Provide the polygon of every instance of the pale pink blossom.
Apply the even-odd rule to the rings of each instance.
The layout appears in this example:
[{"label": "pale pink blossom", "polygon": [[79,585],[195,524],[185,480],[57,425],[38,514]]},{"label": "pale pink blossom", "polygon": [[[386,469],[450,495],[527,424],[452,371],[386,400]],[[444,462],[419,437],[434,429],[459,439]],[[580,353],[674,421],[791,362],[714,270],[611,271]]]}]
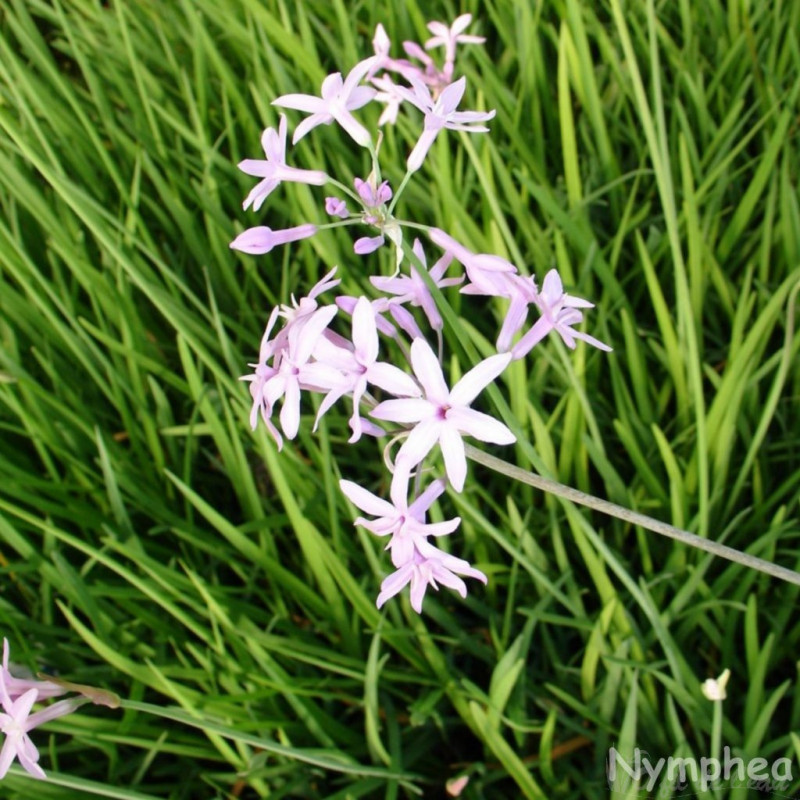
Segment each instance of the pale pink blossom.
[{"label": "pale pink blossom", "polygon": [[440,69],[433,60],[420,45],[414,42],[406,41],[402,46],[409,57],[419,60],[424,66],[419,67],[407,61],[397,62],[397,71],[409,82],[414,78],[424,83],[430,88],[433,99],[438,98],[441,93],[452,81],[453,64],[445,65],[447,69]]},{"label": "pale pink blossom", "polygon": [[243,204],[245,210],[252,204],[255,211],[259,210],[265,199],[282,181],[303,183],[313,185],[323,185],[328,179],[327,173],[317,170],[301,169],[287,166],[285,161],[287,125],[285,116],[281,114],[278,131],[273,128],[266,129],[262,135],[261,142],[267,160],[245,159],[238,164],[238,168],[249,175],[263,179],[251,190]]},{"label": "pale pink blossom", "polygon": [[349,217],[349,211],[345,201],[335,196],[330,196],[325,198],[325,205],[326,213],[332,216],[336,216],[343,219]]},{"label": "pale pink blossom", "polygon": [[485,38],[480,36],[466,34],[462,33],[472,22],[472,14],[463,14],[455,19],[451,26],[436,21],[428,22],[427,27],[434,36],[425,42],[424,46],[426,50],[441,46],[445,46],[445,61],[452,64],[455,59],[456,47],[457,43],[466,44],[480,44],[485,42]]},{"label": "pale pink blossom", "polygon": [[40,725],[71,712],[88,701],[86,697],[76,697],[56,702],[31,715],[33,704],[41,699],[63,694],[65,690],[50,681],[31,681],[14,678],[8,670],[8,642],[4,638],[3,649],[3,667],[0,673],[0,733],[5,737],[0,754],[0,781],[4,778],[14,760],[18,759],[22,767],[35,778],[44,779],[46,775],[38,763],[39,753],[29,736],[29,732]]},{"label": "pale pink blossom", "polygon": [[582,321],[583,315],[579,308],[591,308],[594,304],[581,298],[570,296],[564,292],[562,282],[557,271],[553,268],[544,278],[542,289],[533,300],[541,312],[541,316],[537,321],[520,339],[512,349],[512,353],[515,360],[523,357],[551,331],[556,331],[568,347],[574,350],[577,340],[581,340],[601,350],[612,351],[611,347],[591,336],[576,330],[572,327]]},{"label": "pale pink blossom", "polygon": [[402,97],[395,91],[396,85],[388,76],[384,75],[379,78],[373,78],[372,83],[379,90],[376,94],[374,99],[378,102],[384,104],[385,107],[379,118],[378,122],[379,128],[386,124],[395,124],[398,116],[400,106],[402,102]]},{"label": "pale pink blossom", "polygon": [[319,364],[309,363],[313,349],[338,310],[335,305],[322,307],[311,314],[302,326],[293,326],[289,328],[287,346],[283,351],[275,373],[265,381],[262,389],[264,401],[270,410],[275,406],[278,400],[282,398],[282,405],[279,419],[283,433],[289,439],[295,438],[299,429],[301,389],[329,389],[340,379],[340,375],[334,370]]},{"label": "pale pink blossom", "polygon": [[361,237],[354,242],[353,249],[356,254],[361,255],[365,255],[373,252],[382,246],[386,240],[382,233],[380,235],[372,237]]},{"label": "pale pink blossom", "polygon": [[438,590],[439,583],[458,592],[463,599],[468,594],[466,585],[459,575],[475,578],[486,584],[488,579],[484,573],[472,567],[467,561],[450,555],[424,541],[414,552],[413,558],[404,564],[382,582],[381,590],[376,602],[378,609],[389,599],[399,593],[407,584],[411,583],[410,596],[411,607],[419,614],[422,610],[422,605],[426,591],[429,586]]},{"label": "pale pink blossom", "polygon": [[[412,306],[422,308],[433,329],[440,330],[443,326],[443,321],[428,287],[414,264],[410,265],[410,274],[392,277],[374,276],[369,280],[378,290],[397,296],[391,303],[403,303],[410,302]],[[437,287],[444,288],[460,284],[464,279],[463,275],[457,278],[443,278],[444,274],[454,257],[452,253],[446,253],[429,269],[429,275]],[[415,238],[412,249],[424,268],[427,267],[425,255],[419,240]]]},{"label": "pale pink blossom", "polygon": [[264,254],[270,252],[274,247],[313,236],[317,231],[317,227],[309,223],[290,228],[275,231],[265,226],[257,226],[244,231],[240,234],[230,243],[229,247],[249,254]]},{"label": "pale pink blossom", "polygon": [[41,779],[47,778],[44,772],[38,764],[39,752],[28,735],[30,728],[29,715],[38,695],[36,689],[30,689],[13,701],[0,682],[0,701],[3,710],[0,714],[0,733],[4,734],[5,738],[0,755],[0,779],[4,778],[14,759],[18,758],[23,768],[32,776]]},{"label": "pale pink blossom", "polygon": [[362,511],[374,517],[371,521],[359,516],[353,523],[365,528],[377,536],[391,536],[386,548],[390,550],[392,562],[396,568],[414,560],[414,553],[420,544],[424,546],[428,536],[440,537],[451,534],[460,525],[460,517],[438,523],[426,523],[426,516],[429,508],[445,489],[445,482],[440,479],[433,482],[412,503],[408,503],[409,474],[407,470],[396,469],[390,489],[391,502],[381,498],[351,481],[340,479],[340,486],[345,495]]},{"label": "pale pink blossom", "polygon": [[446,87],[435,100],[431,95],[430,89],[418,78],[408,76],[414,91],[398,86],[396,90],[403,98],[415,106],[425,114],[424,123],[424,130],[407,160],[407,169],[413,172],[420,168],[428,151],[441,130],[445,128],[472,133],[486,132],[490,129],[475,123],[491,120],[495,115],[495,111],[485,112],[466,111],[460,112],[456,110],[466,88],[466,78],[463,77]]},{"label": "pale pink blossom", "polygon": [[510,282],[506,285],[513,287],[515,291],[511,292],[511,300],[496,343],[497,352],[507,352],[510,348],[513,337],[523,326],[527,318],[529,305],[537,303],[538,299],[538,291],[534,277],[529,276],[511,275],[506,279]]},{"label": "pale pink blossom", "polygon": [[0,669],[0,682],[4,685],[9,696],[12,700],[17,698],[33,687],[37,690],[38,701],[64,695],[67,690],[53,682],[34,679],[18,678],[12,675],[9,669],[9,647],[8,640],[4,636],[3,643],[2,665]]},{"label": "pale pink blossom", "polygon": [[314,351],[316,363],[338,370],[342,377],[341,381],[335,384],[319,408],[318,420],[338,398],[346,394],[353,394],[353,414],[349,422],[353,433],[350,439],[351,443],[357,442],[361,435],[361,419],[359,415],[359,405],[369,384],[374,385],[397,397],[420,397],[421,390],[412,377],[395,366],[378,360],[379,342],[374,309],[367,297],[361,297],[356,303],[352,317],[352,350],[336,346],[324,338],[319,339]]},{"label": "pale pink blossom", "polygon": [[374,56],[358,63],[343,81],[341,74],[337,72],[327,76],[322,84],[320,97],[303,94],[286,94],[272,101],[273,105],[302,111],[312,114],[296,127],[292,142],[296,143],[315,127],[321,124],[329,125],[335,121],[361,146],[369,146],[371,142],[370,133],[352,116],[351,111],[359,109],[374,98],[376,91],[371,87],[359,85],[376,63]]},{"label": "pale pink blossom", "polygon": [[459,291],[464,294],[499,296],[512,297],[517,291],[513,281],[509,280],[517,271],[515,266],[502,257],[492,254],[475,254],[439,228],[431,228],[428,233],[433,242],[457,259],[465,268],[469,283]]},{"label": "pale pink blossom", "polygon": [[417,423],[397,453],[397,462],[412,467],[420,463],[437,443],[440,445],[448,478],[456,491],[462,492],[465,480],[467,467],[462,435],[469,435],[481,441],[497,444],[510,444],[517,440],[514,434],[502,423],[488,415],[469,408],[476,396],[504,370],[511,360],[511,354],[500,354],[487,358],[469,371],[449,391],[445,382],[441,367],[430,346],[424,339],[416,339],[411,346],[411,362],[414,373],[425,392],[425,398],[388,400],[379,404],[371,413],[373,418],[400,423]]},{"label": "pale pink blossom", "polygon": [[388,181],[383,181],[378,187],[373,174],[371,174],[366,181],[359,178],[354,178],[354,185],[359,196],[368,210],[372,210],[377,209],[390,201],[393,195],[391,188]]}]

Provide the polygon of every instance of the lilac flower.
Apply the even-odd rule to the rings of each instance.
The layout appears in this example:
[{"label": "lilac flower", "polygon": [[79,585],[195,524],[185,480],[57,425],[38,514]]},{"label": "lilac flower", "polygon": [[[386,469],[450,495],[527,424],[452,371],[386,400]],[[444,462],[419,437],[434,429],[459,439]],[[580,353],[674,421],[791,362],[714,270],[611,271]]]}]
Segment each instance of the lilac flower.
[{"label": "lilac flower", "polygon": [[469,44],[479,44],[485,42],[485,38],[480,36],[464,34],[463,32],[472,22],[472,14],[463,14],[455,19],[452,25],[448,26],[441,22],[433,21],[428,23],[427,28],[435,35],[424,44],[426,50],[441,46],[445,46],[445,62],[451,64],[455,61],[456,43]]},{"label": "lilac flower", "polygon": [[[387,298],[376,298],[371,301],[373,309],[377,328],[379,332],[392,338],[396,338],[398,335],[396,328],[383,316],[389,309],[389,302]],[[360,298],[352,296],[340,295],[335,300],[337,306],[348,314],[352,316],[356,305]]]},{"label": "lilac flower", "polygon": [[498,352],[507,352],[510,348],[512,339],[524,324],[526,320],[529,306],[538,302],[538,291],[534,277],[515,275],[508,276],[509,286],[514,286],[515,292],[511,294],[511,301],[496,343]]},{"label": "lilac flower", "polygon": [[491,254],[475,254],[440,229],[434,227],[428,231],[433,242],[455,257],[465,268],[470,283],[461,289],[461,293],[497,296],[512,296],[517,292],[513,282],[508,279],[518,271],[514,265],[499,256]]},{"label": "lilac flower", "polygon": [[31,681],[14,678],[8,670],[8,641],[3,639],[3,665],[0,677],[0,731],[5,737],[0,754],[0,780],[5,777],[13,761],[17,758],[24,769],[35,778],[44,779],[46,775],[38,763],[40,754],[28,734],[37,726],[69,713],[90,700],[84,697],[77,697],[59,701],[31,715],[32,706],[38,700],[63,694],[65,690],[50,681]]},{"label": "lilac flower", "polygon": [[331,387],[331,391],[320,407],[318,418],[343,394],[353,392],[353,414],[349,422],[354,433],[349,441],[354,444],[361,436],[360,417],[358,413],[359,405],[369,383],[377,386],[395,396],[408,397],[420,397],[421,391],[413,378],[394,365],[378,361],[379,342],[374,310],[367,297],[361,297],[356,303],[352,317],[352,351],[335,346],[325,339],[320,340],[313,354],[319,363],[338,370],[345,377],[336,385]]},{"label": "lilac flower", "polygon": [[355,253],[359,255],[366,255],[373,252],[383,245],[385,239],[382,234],[374,237],[361,237],[354,242],[353,248]]},{"label": "lilac flower", "polygon": [[375,185],[374,175],[371,175],[369,179],[365,181],[359,178],[354,178],[354,185],[358,194],[368,209],[376,209],[391,200],[393,194],[388,181],[384,181],[378,186]]},{"label": "lilac flower", "polygon": [[29,726],[29,717],[33,704],[37,699],[38,694],[36,689],[30,689],[13,701],[0,683],[0,699],[3,711],[0,715],[0,732],[6,736],[0,755],[0,779],[4,778],[15,758],[19,759],[20,763],[26,771],[34,777],[43,779],[47,776],[38,764],[39,752],[28,735]]},{"label": "lilac flower", "polygon": [[563,285],[557,271],[553,269],[544,278],[542,290],[534,300],[542,315],[532,327],[525,333],[512,350],[513,359],[522,358],[551,331],[555,330],[569,348],[574,349],[576,345],[575,340],[578,339],[607,352],[613,349],[592,336],[575,330],[571,327],[583,321],[583,314],[576,309],[593,307],[592,303],[583,299],[571,296],[563,292]]},{"label": "lilac flower", "polygon": [[[239,379],[250,383],[250,392],[252,400],[250,419],[251,428],[255,430],[260,415],[281,451],[283,444],[282,436],[271,421],[274,400],[269,399],[275,387],[274,382],[269,394],[265,391],[268,383],[278,376],[281,359],[290,346],[290,334],[297,340],[300,330],[311,318],[318,309],[317,297],[324,292],[338,285],[341,280],[332,278],[336,272],[336,266],[313,286],[308,295],[297,301],[292,294],[291,305],[283,304],[274,308],[269,319],[261,342],[258,362],[250,365],[255,371]],[[284,317],[285,326],[271,339],[272,330],[279,317]],[[311,368],[306,366],[306,373]],[[267,362],[273,361],[272,366]]]},{"label": "lilac flower", "polygon": [[275,231],[265,226],[257,226],[244,231],[240,234],[230,243],[229,247],[250,254],[264,254],[270,252],[274,247],[313,236],[317,231],[317,227],[309,223],[291,228]]},{"label": "lilac flower", "polygon": [[343,81],[341,74],[337,72],[327,76],[321,86],[321,97],[303,94],[286,94],[272,101],[272,105],[303,111],[312,114],[297,126],[292,140],[294,144],[320,123],[328,125],[335,121],[360,145],[366,147],[370,145],[371,139],[369,132],[356,120],[350,112],[360,108],[374,98],[376,92],[373,88],[359,85],[375,64],[374,56],[358,63]]},{"label": "lilac flower", "polygon": [[450,391],[447,387],[438,360],[425,340],[417,339],[411,344],[411,361],[414,372],[425,392],[425,398],[388,400],[379,404],[371,413],[374,418],[401,423],[417,423],[398,452],[397,462],[406,464],[410,468],[420,463],[438,442],[441,448],[448,478],[456,491],[462,492],[467,470],[462,434],[473,436],[481,441],[499,444],[511,444],[517,439],[506,426],[489,415],[473,410],[469,406],[476,396],[504,370],[511,360],[511,354],[500,354],[487,358],[464,375]]},{"label": "lilac flower", "polygon": [[387,181],[383,181],[380,185],[376,184],[375,176],[373,171],[366,181],[357,177],[353,182],[364,207],[362,218],[366,224],[376,227],[380,231],[379,235],[361,237],[354,242],[354,252],[359,255],[365,255],[373,252],[383,245],[387,236],[395,244],[396,254],[396,262],[399,266],[402,260],[402,230],[396,220],[387,213],[386,205],[393,196],[392,190]]},{"label": "lilac flower", "polygon": [[381,23],[377,23],[375,34],[372,42],[374,50],[374,62],[368,73],[368,78],[372,78],[379,70],[386,68],[392,62],[389,53],[391,46],[391,42],[385,29]]},{"label": "lilac flower", "polygon": [[330,383],[336,383],[340,377],[337,372],[326,369],[323,365],[309,364],[313,349],[338,310],[335,305],[323,307],[314,312],[302,326],[290,326],[287,347],[283,352],[275,373],[265,382],[262,390],[264,401],[270,410],[274,407],[278,400],[283,397],[280,419],[281,427],[287,438],[294,439],[299,428],[300,410],[300,393],[302,388],[325,386]]},{"label": "lilac flower", "polygon": [[396,91],[405,99],[414,105],[425,114],[424,130],[407,161],[407,169],[412,172],[418,170],[433,142],[443,128],[468,132],[486,132],[490,129],[474,124],[480,122],[487,121],[495,116],[495,111],[485,112],[460,112],[455,110],[463,96],[466,86],[466,78],[461,78],[444,89],[435,101],[432,97],[429,88],[417,78],[408,76],[414,91],[398,86]]},{"label": "lilac flower", "polygon": [[[372,306],[375,313],[375,319],[378,331],[397,340],[399,336],[397,329],[392,323],[385,318],[385,314],[390,314],[399,327],[407,334],[412,341],[417,338],[423,338],[423,333],[410,313],[393,301],[383,297],[372,300]],[[338,296],[335,303],[347,313],[352,315],[358,298],[350,296]]]},{"label": "lilac flower", "polygon": [[252,203],[254,211],[258,211],[266,198],[282,181],[304,183],[314,185],[323,185],[329,178],[323,171],[294,168],[286,165],[285,160],[287,124],[285,115],[280,115],[279,129],[268,128],[263,133],[261,143],[267,159],[263,160],[245,159],[238,164],[238,168],[249,175],[263,178],[249,193],[243,204],[245,211]]},{"label": "lilac flower", "polygon": [[445,482],[440,479],[430,484],[425,491],[409,505],[408,498],[409,470],[396,469],[390,490],[391,502],[382,499],[351,481],[340,479],[340,486],[345,495],[362,511],[373,516],[373,521],[358,516],[354,524],[365,528],[377,536],[392,536],[385,549],[390,549],[392,561],[395,567],[401,567],[414,559],[414,550],[425,544],[428,536],[440,537],[452,533],[460,523],[460,517],[438,523],[426,523],[426,515],[429,508],[445,489]]},{"label": "lilac flower", "polygon": [[345,201],[337,197],[330,196],[325,198],[325,209],[328,214],[332,216],[336,216],[344,219],[350,215]]},{"label": "lilac flower", "polygon": [[457,575],[472,577],[486,583],[487,579],[485,574],[471,566],[468,562],[445,553],[424,541],[415,551],[411,560],[407,562],[384,580],[376,604],[379,609],[389,599],[397,594],[409,583],[411,584],[410,599],[412,607],[417,613],[421,613],[423,601],[428,585],[438,590],[437,582],[457,591],[463,599],[467,594],[467,586]]},{"label": "lilac flower", "polygon": [[397,87],[389,77],[384,75],[379,78],[373,78],[372,83],[379,90],[376,94],[374,99],[379,102],[385,105],[385,107],[379,118],[378,122],[379,128],[386,124],[395,124],[398,116],[400,106],[402,102],[402,97],[395,91]]},{"label": "lilac flower", "polygon": [[14,677],[9,670],[9,647],[8,640],[4,636],[3,643],[2,665],[0,669],[0,683],[4,685],[9,696],[12,700],[18,698],[27,691],[33,688],[37,690],[39,700],[60,696],[66,693],[66,689],[53,682],[33,679],[25,679]]},{"label": "lilac flower", "polygon": [[[410,275],[393,277],[374,276],[370,278],[370,282],[381,291],[398,296],[392,303],[401,303],[410,302],[412,306],[422,308],[433,329],[440,330],[443,326],[443,322],[428,287],[415,266],[411,264]],[[444,273],[453,259],[453,254],[445,253],[428,272],[437,287],[442,288],[458,285],[464,280],[464,277],[443,279]],[[425,268],[426,258],[419,240],[415,238],[412,250]]]},{"label": "lilac flower", "polygon": [[452,82],[452,64],[447,71],[439,69],[432,58],[415,42],[406,41],[402,44],[407,55],[420,61],[425,66],[421,68],[407,61],[397,63],[397,70],[409,83],[413,77],[428,86],[434,99],[438,98],[442,91]]}]

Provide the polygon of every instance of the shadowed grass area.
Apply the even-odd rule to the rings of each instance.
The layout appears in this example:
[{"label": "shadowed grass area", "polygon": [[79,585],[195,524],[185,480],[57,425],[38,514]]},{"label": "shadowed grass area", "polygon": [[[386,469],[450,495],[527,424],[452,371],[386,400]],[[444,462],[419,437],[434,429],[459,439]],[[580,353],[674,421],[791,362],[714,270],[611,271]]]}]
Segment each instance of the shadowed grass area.
[{"label": "shadowed grass area", "polygon": [[[260,155],[260,133],[279,119],[270,100],[288,92],[316,93],[326,73],[347,70],[371,52],[375,25],[382,21],[394,45],[428,38],[424,22],[470,11],[487,44],[462,48],[456,68],[469,78],[465,107],[497,110],[490,135],[442,135],[398,204],[398,217],[443,228],[474,251],[499,253],[538,278],[556,266],[569,290],[596,302],[586,330],[615,347],[611,355],[548,340],[506,372],[497,385],[527,441],[495,453],[565,483],[790,568],[800,567],[800,378],[795,306],[800,272],[800,5],[787,2],[609,2],[488,0],[464,4],[175,0],[160,4],[63,0],[0,0],[0,620],[18,664],[117,691],[125,700],[121,711],[88,706],[33,733],[50,781],[35,784],[16,766],[2,784],[6,798],[224,798],[441,797],[446,779],[469,773],[462,798],[601,798],[610,795],[604,765],[609,746],[659,757],[711,757],[725,744],[742,758],[793,759],[795,794],[800,771],[797,588],[541,494],[473,464],[464,495],[448,493],[431,512],[434,520],[463,517],[455,548],[490,577],[463,601],[446,590],[430,593],[418,618],[404,596],[378,611],[373,601],[390,565],[379,540],[350,523],[356,514],[336,485],[341,476],[387,494],[380,450],[369,440],[349,447],[346,405],[329,414],[312,436],[313,410],[305,405],[300,435],[279,454],[263,426],[250,432],[248,389],[237,380],[254,360],[269,312],[338,264],[345,293],[362,293],[370,267],[352,253],[350,231],[329,231],[261,257],[237,255],[227,245],[244,227],[326,221],[320,187],[281,185],[257,215],[240,207],[252,183],[235,164]],[[447,337],[446,362],[457,375],[491,352],[504,305],[446,292],[462,328]],[[317,128],[291,151],[294,166],[326,170],[347,183],[370,170],[347,137],[334,126]],[[382,143],[383,175],[396,186],[421,119],[404,114]],[[728,667],[732,672],[719,737],[700,683]],[[646,781],[615,786],[614,797],[637,797]],[[748,789],[726,786],[714,797],[748,798]],[[358,118],[373,124],[380,110],[367,106]],[[388,271],[391,254],[371,256]]]}]

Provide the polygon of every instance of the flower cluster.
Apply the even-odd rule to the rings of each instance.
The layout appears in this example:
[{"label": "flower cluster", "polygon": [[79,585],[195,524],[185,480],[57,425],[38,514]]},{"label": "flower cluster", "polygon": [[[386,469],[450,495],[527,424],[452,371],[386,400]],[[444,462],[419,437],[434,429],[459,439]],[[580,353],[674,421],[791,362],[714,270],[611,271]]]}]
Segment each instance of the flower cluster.
[{"label": "flower cluster", "polygon": [[[474,253],[443,230],[395,217],[394,208],[408,181],[422,166],[439,134],[446,129],[474,133],[484,132],[495,111],[458,111],[467,87],[466,78],[454,78],[457,45],[482,43],[483,38],[465,33],[472,20],[467,13],[450,24],[429,22],[432,38],[423,44],[402,43],[407,58],[391,58],[391,42],[380,24],[373,40],[374,54],[355,65],[345,77],[336,72],[324,79],[319,96],[292,93],[275,99],[272,105],[308,114],[294,129],[293,144],[320,125],[337,124],[357,145],[367,150],[373,163],[370,174],[341,181],[320,171],[295,168],[286,163],[287,118],[281,114],[278,129],[267,129],[261,138],[266,160],[242,160],[240,170],[261,179],[243,202],[258,211],[267,196],[282,182],[299,182],[315,186],[332,185],[337,191],[324,197],[324,211],[334,221],[301,224],[278,232],[264,225],[248,229],[232,240],[231,247],[253,255],[266,253],[276,246],[313,236],[322,228],[365,225],[369,232],[354,240],[353,253],[366,257],[389,242],[394,248],[396,269],[392,276],[371,275],[368,281],[380,296],[340,296],[323,305],[321,296],[339,285],[335,266],[302,299],[272,310],[253,372],[245,376],[252,397],[251,426],[262,420],[280,448],[299,433],[303,392],[322,393],[315,424],[340,398],[351,397],[350,442],[355,444],[363,434],[402,440],[393,462],[389,503],[349,480],[339,482],[346,497],[373,520],[357,517],[355,524],[385,538],[395,571],[384,580],[377,601],[378,607],[410,583],[411,606],[420,613],[426,589],[441,584],[467,596],[463,575],[486,582],[485,574],[430,542],[457,530],[459,518],[436,524],[425,523],[427,511],[448,485],[456,492],[464,491],[467,469],[463,436],[498,445],[513,444],[515,436],[505,423],[470,407],[480,392],[499,377],[512,360],[522,358],[552,330],[572,349],[578,339],[606,351],[611,348],[575,328],[591,303],[565,293],[557,271],[547,272],[540,291],[534,279],[498,255]],[[449,387],[443,371],[443,320],[432,290],[459,286],[463,294],[505,298],[509,306],[496,343],[497,353],[481,361]],[[404,105],[423,114],[422,129],[410,152],[397,190],[381,177],[377,141],[354,113],[374,100],[385,104],[378,125],[393,124]],[[404,237],[409,230],[422,231],[439,253],[430,269],[422,241],[415,237],[410,247]],[[445,475],[421,486],[440,453]],[[333,328],[340,311],[351,317],[348,331]],[[423,330],[427,325],[437,336],[438,354],[430,345]],[[531,305],[539,312],[535,324],[523,331]],[[444,62],[440,67],[427,51],[444,48]],[[396,366],[398,353],[406,368]],[[447,274],[457,266],[461,274]]]}]

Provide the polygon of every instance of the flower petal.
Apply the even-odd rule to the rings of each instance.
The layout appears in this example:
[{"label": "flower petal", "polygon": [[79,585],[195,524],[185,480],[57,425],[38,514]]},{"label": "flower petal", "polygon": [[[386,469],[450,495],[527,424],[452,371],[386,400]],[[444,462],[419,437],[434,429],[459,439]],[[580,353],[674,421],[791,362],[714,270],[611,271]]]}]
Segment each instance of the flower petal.
[{"label": "flower petal", "polygon": [[444,423],[441,427],[439,440],[448,479],[455,490],[459,493],[463,491],[467,470],[467,466],[463,440],[455,425]]},{"label": "flower petal", "polygon": [[466,373],[456,384],[450,393],[450,405],[467,407],[485,387],[499,376],[512,360],[511,353],[502,353],[490,357],[481,362]]},{"label": "flower petal", "polygon": [[391,517],[397,514],[395,507],[387,501],[379,497],[353,482],[345,479],[340,479],[339,484],[342,491],[354,505],[364,512],[377,517]]},{"label": "flower petal", "polygon": [[411,363],[415,374],[425,391],[427,399],[436,404],[443,405],[448,402],[449,392],[443,376],[442,369],[436,356],[427,341],[421,338],[417,338],[411,344]]}]

